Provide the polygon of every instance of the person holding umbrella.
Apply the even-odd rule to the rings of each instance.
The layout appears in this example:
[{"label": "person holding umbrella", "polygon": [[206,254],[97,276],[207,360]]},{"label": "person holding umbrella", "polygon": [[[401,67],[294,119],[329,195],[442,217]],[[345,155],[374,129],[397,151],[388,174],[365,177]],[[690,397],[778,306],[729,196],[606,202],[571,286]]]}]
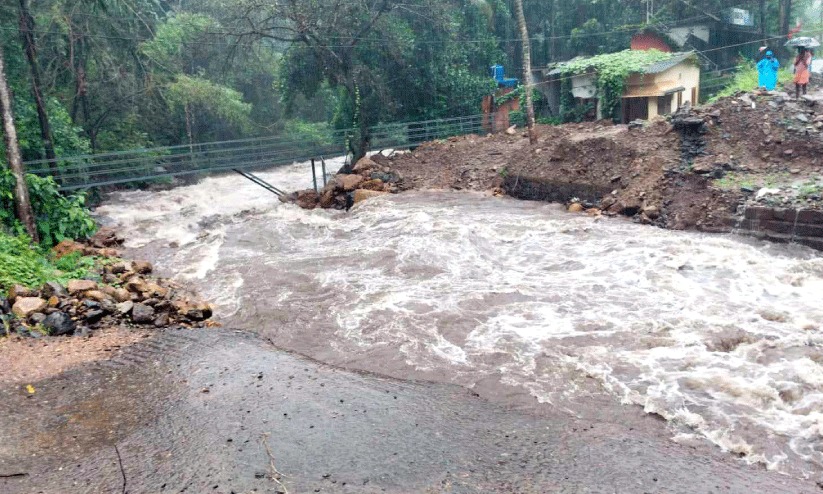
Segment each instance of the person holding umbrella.
[{"label": "person holding umbrella", "polygon": [[798,48],[798,54],[794,62],[794,80],[796,88],[796,99],[800,98],[801,89],[803,95],[807,95],[807,89],[810,79],[811,72],[812,52],[806,47],[802,46]]},{"label": "person holding umbrella", "polygon": [[774,57],[774,53],[770,50],[767,50],[764,58],[757,63],[757,67],[759,78],[758,86],[771,91],[775,90],[778,80],[778,71],[780,67],[779,61]]},{"label": "person holding umbrella", "polygon": [[798,54],[794,62],[793,70],[795,75],[794,80],[796,88],[796,98],[800,99],[801,89],[804,96],[807,92],[807,87],[810,80],[812,60],[812,53],[810,49],[821,45],[815,38],[805,37],[798,37],[789,40],[785,46],[792,46],[798,48]]}]

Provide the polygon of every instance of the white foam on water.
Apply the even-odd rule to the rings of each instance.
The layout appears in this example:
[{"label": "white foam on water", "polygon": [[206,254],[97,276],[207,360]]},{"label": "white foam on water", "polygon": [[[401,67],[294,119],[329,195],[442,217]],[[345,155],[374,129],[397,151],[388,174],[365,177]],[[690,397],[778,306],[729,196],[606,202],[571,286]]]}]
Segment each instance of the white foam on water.
[{"label": "white foam on water", "polygon": [[[167,267],[210,293],[233,323],[255,329],[270,323],[267,313],[278,314],[278,330],[324,342],[351,362],[370,369],[371,351],[392,349],[409,365],[469,385],[491,375],[527,390],[541,401],[552,402],[582,392],[576,377],[592,377],[621,400],[663,416],[675,426],[676,441],[706,438],[724,449],[797,476],[823,471],[823,310],[823,258],[804,248],[741,241],[731,237],[666,231],[617,220],[600,220],[566,213],[556,206],[493,198],[471,193],[410,193],[367,201],[347,213],[303,210],[280,203],[240,177],[219,177],[168,192],[122,193],[97,211],[119,225],[133,246],[175,241],[182,246],[166,258]],[[312,182],[304,164],[262,175],[280,188],[305,188]]]}]

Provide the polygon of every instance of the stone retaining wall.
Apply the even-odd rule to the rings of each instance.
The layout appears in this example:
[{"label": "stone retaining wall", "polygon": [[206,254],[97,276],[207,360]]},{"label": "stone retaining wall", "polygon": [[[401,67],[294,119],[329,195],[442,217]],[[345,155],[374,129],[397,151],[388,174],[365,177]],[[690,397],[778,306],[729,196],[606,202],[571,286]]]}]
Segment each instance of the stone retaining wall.
[{"label": "stone retaining wall", "polygon": [[732,226],[739,232],[748,234],[778,242],[792,242],[808,246],[818,250],[823,250],[823,211],[803,209],[783,209],[757,206],[745,209],[744,219]]}]

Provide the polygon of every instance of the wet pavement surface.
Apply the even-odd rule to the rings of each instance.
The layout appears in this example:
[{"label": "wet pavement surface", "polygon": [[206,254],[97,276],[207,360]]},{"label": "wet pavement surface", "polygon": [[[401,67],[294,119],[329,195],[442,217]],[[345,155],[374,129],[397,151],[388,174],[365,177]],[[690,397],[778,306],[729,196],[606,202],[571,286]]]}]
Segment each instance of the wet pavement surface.
[{"label": "wet pavement surface", "polygon": [[[806,493],[823,492],[816,484],[750,466],[704,443],[689,446],[672,442],[665,422],[631,407],[604,403],[598,420],[584,419],[551,407],[505,406],[486,401],[467,389],[451,385],[401,381],[345,371],[277,350],[256,336],[225,330],[168,330],[134,346],[112,361],[90,364],[36,384],[33,396],[19,386],[0,386],[0,490],[4,494],[33,493],[198,493],[301,492],[596,493]],[[272,462],[283,477],[273,481]]]}]

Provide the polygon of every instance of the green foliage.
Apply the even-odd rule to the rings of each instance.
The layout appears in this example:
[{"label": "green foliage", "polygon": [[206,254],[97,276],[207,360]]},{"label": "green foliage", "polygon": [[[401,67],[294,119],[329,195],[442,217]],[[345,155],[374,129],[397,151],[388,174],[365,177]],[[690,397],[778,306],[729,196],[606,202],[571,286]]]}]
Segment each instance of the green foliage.
[{"label": "green foliage", "polygon": [[184,75],[179,75],[176,81],[169,86],[168,93],[169,102],[173,107],[182,109],[188,106],[194,106],[204,110],[209,113],[241,128],[249,127],[249,115],[251,111],[251,105],[243,101],[242,94],[230,88],[220,85],[199,77],[192,77]]},{"label": "green foliage", "polygon": [[[61,194],[54,180],[50,177],[45,178],[27,174],[26,178],[33,208],[36,218],[38,231],[43,246],[51,246],[65,239],[80,239],[90,237],[96,230],[96,225],[85,205],[85,195],[79,194],[66,196]],[[21,233],[25,230],[14,216],[14,198],[13,193],[15,178],[8,169],[1,169],[0,174],[0,226],[10,232]]]},{"label": "green foliage", "polygon": [[653,63],[667,60],[671,58],[672,54],[656,50],[642,51],[625,50],[619,52],[599,55],[592,57],[575,60],[560,65],[561,72],[566,76],[585,74],[591,74],[596,77],[598,94],[604,115],[615,117],[621,103],[622,97],[626,87],[626,81],[631,74],[642,72],[645,67]]},{"label": "green foliage", "polygon": [[[729,97],[741,92],[748,92],[757,89],[759,85],[759,75],[755,64],[751,61],[746,61],[742,64],[742,68],[737,71],[726,85],[711,98],[709,102],[714,102],[721,98]],[[778,86],[783,85],[790,85],[793,80],[793,75],[787,68],[780,68],[778,72]]]},{"label": "green foliage", "polygon": [[[57,156],[67,156],[85,154],[90,152],[89,140],[82,136],[82,129],[74,125],[66,109],[57,99],[52,98],[47,101],[47,110],[52,131],[52,138]],[[37,113],[34,103],[18,96],[15,100],[15,122],[18,135],[18,141],[24,161],[44,159],[45,156]],[[5,148],[4,144],[0,139],[0,166],[5,166],[6,162]]]},{"label": "green foliage", "polygon": [[325,123],[309,123],[298,120],[288,120],[285,125],[284,132],[290,139],[307,146],[317,147],[322,146],[335,144],[331,134],[329,125]]},{"label": "green foliage", "polygon": [[50,281],[56,281],[65,284],[68,280],[94,277],[95,259],[90,257],[85,257],[77,253],[71,254],[57,260],[47,251],[31,243],[30,239],[24,235],[14,236],[0,232],[0,292],[4,293],[15,284],[19,284],[32,288],[39,287]]},{"label": "green foliage", "polygon": [[205,15],[183,12],[179,12],[172,15],[159,25],[153,39],[142,44],[140,48],[142,53],[151,61],[168,71],[176,72],[186,56],[187,46],[199,40],[204,39],[209,30],[219,27],[215,20]]}]

